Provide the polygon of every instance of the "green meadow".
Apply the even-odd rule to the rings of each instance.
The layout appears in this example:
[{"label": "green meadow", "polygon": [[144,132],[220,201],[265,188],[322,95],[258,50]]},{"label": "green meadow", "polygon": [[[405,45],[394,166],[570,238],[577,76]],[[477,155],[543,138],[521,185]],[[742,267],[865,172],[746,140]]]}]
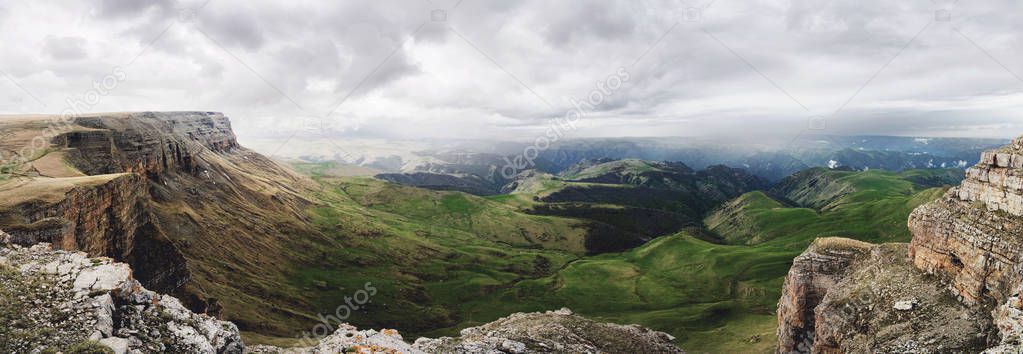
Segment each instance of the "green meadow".
[{"label": "green meadow", "polygon": [[532,181],[528,192],[483,198],[457,192],[440,192],[395,185],[368,178],[336,177],[313,173],[314,179],[324,188],[314,197],[323,203],[309,209],[309,215],[324,234],[338,241],[339,247],[322,247],[322,262],[296,270],[292,287],[309,290],[306,300],[328,314],[368,281],[379,290],[372,302],[346,320],[359,326],[397,328],[410,340],[420,336],[456,335],[461,328],[486,323],[515,312],[552,310],[567,307],[580,314],[605,321],[646,326],[676,336],[678,345],[689,352],[772,352],[775,345],[775,309],[783,281],[793,258],[817,237],[842,236],[873,242],[906,242],[911,237],[905,223],[913,208],[939,197],[945,188],[934,186],[945,171],[910,171],[905,173],[816,171],[781,192],[750,192],[707,215],[706,228],[725,242],[712,243],[684,232],[661,236],[639,247],[620,253],[585,255],[586,220],[528,214],[537,194],[548,194],[572,183],[543,180]]}]

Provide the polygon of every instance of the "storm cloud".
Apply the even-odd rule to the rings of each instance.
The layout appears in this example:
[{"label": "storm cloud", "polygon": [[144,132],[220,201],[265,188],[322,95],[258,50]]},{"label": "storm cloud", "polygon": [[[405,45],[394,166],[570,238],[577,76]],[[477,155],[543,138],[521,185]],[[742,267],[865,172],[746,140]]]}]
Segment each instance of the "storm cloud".
[{"label": "storm cloud", "polygon": [[314,126],[320,133],[415,138],[467,137],[514,140],[531,138],[573,109],[573,99],[583,99],[622,67],[631,79],[585,115],[574,136],[680,136],[726,134],[796,134],[811,128],[834,134],[874,134],[1009,137],[1023,133],[1023,53],[1019,2],[887,1],[670,1],[666,0],[576,1],[383,0],[369,1],[102,0],[72,3],[45,0],[4,3],[0,9],[0,37],[7,51],[0,59],[0,110],[4,113],[59,113],[68,100],[83,94],[117,66],[123,69],[128,78],[95,106],[96,111],[161,110],[211,110],[229,114],[241,136],[287,136]]}]

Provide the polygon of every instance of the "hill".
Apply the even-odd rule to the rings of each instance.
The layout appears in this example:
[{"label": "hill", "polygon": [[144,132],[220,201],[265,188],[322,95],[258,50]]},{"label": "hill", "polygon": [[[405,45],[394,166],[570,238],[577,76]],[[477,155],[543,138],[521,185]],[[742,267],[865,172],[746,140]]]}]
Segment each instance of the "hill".
[{"label": "hill", "polygon": [[[570,262],[551,276],[518,282],[513,287],[465,301],[463,308],[473,318],[493,311],[494,305],[511,306],[508,310],[527,311],[555,306],[568,306],[582,314],[609,321],[635,323],[666,331],[679,338],[679,346],[691,352],[771,352],[775,347],[776,320],[774,313],[782,282],[793,259],[818,236],[843,235],[870,241],[882,240],[905,241],[910,237],[904,222],[913,209],[940,196],[944,189],[912,182],[932,174],[942,176],[944,171],[909,171],[902,173],[883,172],[817,171],[836,174],[830,178],[802,178],[816,187],[791,185],[794,190],[818,189],[826,192],[819,195],[804,194],[814,200],[831,199],[828,210],[820,211],[773,198],[763,191],[749,192],[731,201],[707,218],[707,226],[733,245],[718,244],[685,232],[659,237],[636,248],[620,253],[610,253],[581,258]],[[541,199],[567,185],[578,183],[533,175],[523,186]],[[499,199],[513,204],[527,203],[514,194]],[[845,190],[837,199],[831,190]]]},{"label": "hill", "polygon": [[[925,189],[943,177],[920,172],[829,172],[788,182],[784,199],[776,193],[744,194],[757,189],[758,180],[740,170],[718,167],[693,172],[679,164],[634,161],[600,162],[578,169],[578,180],[532,171],[516,176],[514,193],[483,198],[459,192],[426,190],[367,178],[335,176],[333,166],[300,165],[307,177],[238,145],[225,116],[207,112],[105,114],[78,117],[44,149],[7,167],[11,177],[0,182],[0,226],[19,244],[49,242],[64,250],[77,250],[128,262],[144,287],[178,296],[189,309],[235,322],[247,341],[292,344],[288,339],[317,325],[325,314],[346,314],[342,320],[364,327],[395,327],[412,335],[451,335],[513,313],[544,311],[568,306],[580,314],[614,322],[642,324],[675,335],[683,348],[696,351],[759,351],[772,347],[773,311],[784,273],[793,258],[817,236],[839,234],[870,240],[906,240],[905,220],[911,209],[940,195],[941,188]],[[756,232],[743,234],[716,222],[719,239],[700,232],[705,213],[740,195],[733,203]],[[16,152],[48,119],[0,121],[0,127],[19,138],[0,143],[0,153]],[[354,306],[345,301],[368,286],[376,290],[370,301]],[[801,216],[774,216],[775,209]]]},{"label": "hill", "polygon": [[515,187],[510,196],[500,196],[493,199],[512,203],[528,213],[566,217],[588,220],[604,227],[602,232],[595,232],[587,247],[595,253],[623,251],[640,245],[653,238],[687,229],[701,236],[701,221],[705,214],[722,203],[743,193],[766,187],[766,182],[739,169],[717,166],[695,171],[681,163],[632,160],[584,160],[560,177],[528,170],[511,185]]},{"label": "hill", "polygon": [[[321,314],[332,314],[346,307],[350,313],[343,321],[366,327],[396,327],[413,334],[477,324],[513,313],[507,301],[493,301],[484,313],[463,312],[464,303],[513,287],[520,282],[550,276],[569,262],[591,252],[594,234],[607,231],[591,221],[523,213],[514,205],[457,192],[432,191],[363,178],[333,176],[333,166],[299,166],[313,177],[305,176],[238,145],[225,116],[211,112],[109,113],[77,117],[39,153],[17,161],[8,168],[9,177],[0,183],[0,224],[18,244],[52,243],[61,249],[84,251],[93,256],[107,256],[130,264],[138,280],[148,288],[177,296],[189,309],[235,322],[248,340],[276,342],[309,330],[321,321]],[[0,122],[4,130],[28,137],[47,126],[47,116]],[[349,308],[345,300],[369,285],[378,290],[371,303]],[[32,138],[6,140],[0,149],[6,156]],[[58,165],[68,174],[49,173]]]},{"label": "hill", "polygon": [[[372,327],[399,326],[412,332],[453,325],[462,320],[457,314],[458,296],[476,293],[520,279],[543,276],[586,251],[587,228],[578,220],[523,214],[506,205],[459,193],[434,192],[366,179],[310,179],[238,145],[225,116],[206,112],[103,114],[77,117],[36,156],[28,156],[12,167],[10,177],[0,183],[0,224],[20,245],[48,242],[66,250],[83,250],[94,256],[107,256],[129,263],[143,286],[175,295],[192,310],[217,315],[236,323],[247,335],[292,336],[317,324],[317,313],[333,313],[354,291],[371,282],[381,291],[370,305],[347,321]],[[46,116],[0,122],[3,130],[29,137],[51,121]],[[5,140],[0,152],[15,152],[32,138]],[[63,178],[46,172],[58,164],[74,172]]]},{"label": "hill", "polygon": [[710,214],[704,221],[710,231],[721,236],[730,244],[759,244],[779,238],[802,239],[824,235],[828,233],[877,242],[900,242],[908,240],[908,233],[903,224],[909,212],[922,201],[936,199],[941,193],[941,183],[954,181],[958,171],[950,170],[914,170],[898,173],[879,171],[860,172],[810,169],[787,178],[767,192],[751,192],[727,203]]}]

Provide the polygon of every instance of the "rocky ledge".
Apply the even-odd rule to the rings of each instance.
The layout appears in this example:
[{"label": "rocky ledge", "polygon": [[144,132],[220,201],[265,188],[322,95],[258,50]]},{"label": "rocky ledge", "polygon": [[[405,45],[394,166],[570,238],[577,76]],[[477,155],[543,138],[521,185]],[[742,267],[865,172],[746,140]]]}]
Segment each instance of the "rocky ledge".
[{"label": "rocky ledge", "polygon": [[654,331],[635,325],[623,325],[600,323],[575,315],[567,309],[542,313],[517,313],[482,326],[461,330],[459,338],[420,339],[415,342],[415,348],[428,353],[627,353],[683,353],[671,343],[675,339],[666,333]]},{"label": "rocky ledge", "polygon": [[116,263],[108,258],[89,258],[85,253],[54,250],[45,243],[26,248],[10,244],[10,236],[0,230],[0,323],[0,352],[24,353],[45,351],[56,352],[84,346],[107,346],[115,353],[177,352],[182,353],[241,353],[244,349],[236,325],[207,316],[190,312],[175,298],[146,290],[133,276],[128,264]]},{"label": "rocky ledge", "polygon": [[395,353],[416,354],[439,353],[490,354],[558,353],[684,353],[671,343],[674,339],[670,335],[633,325],[628,326],[595,322],[575,315],[568,309],[539,313],[517,313],[482,326],[464,329],[457,338],[445,337],[437,339],[421,338],[410,344],[406,343],[398,332],[390,329],[361,331],[349,325],[343,325],[333,334],[312,347],[286,349],[269,346],[254,346],[248,349],[248,353],[285,354],[328,354],[348,352],[363,353]]},{"label": "rocky ledge", "polygon": [[913,237],[910,245],[871,245],[856,241],[819,240],[795,261],[786,280],[778,312],[779,352],[835,353],[840,352],[906,352],[923,353],[966,352],[1023,353],[1023,217],[1023,137],[1008,146],[984,153],[980,163],[968,170],[966,179],[960,186],[952,188],[939,200],[921,206],[910,215],[908,225]]},{"label": "rocky ledge", "polygon": [[960,186],[952,189],[941,199],[917,209],[910,215],[909,226],[914,236],[909,253],[916,267],[947,282],[949,290],[963,303],[986,308],[998,329],[1000,341],[1003,345],[1018,346],[1023,344],[1023,304],[1020,300],[1020,294],[1023,289],[1023,179],[1023,138],[1017,138],[1009,147],[983,153],[980,163],[967,171],[967,178]]},{"label": "rocky ledge", "polygon": [[921,353],[978,352],[987,348],[996,335],[989,313],[982,308],[962,304],[934,278],[913,267],[908,257],[906,244],[875,245],[843,238],[824,238],[816,240],[801,256],[797,257],[785,283],[784,292],[778,308],[780,353]]}]

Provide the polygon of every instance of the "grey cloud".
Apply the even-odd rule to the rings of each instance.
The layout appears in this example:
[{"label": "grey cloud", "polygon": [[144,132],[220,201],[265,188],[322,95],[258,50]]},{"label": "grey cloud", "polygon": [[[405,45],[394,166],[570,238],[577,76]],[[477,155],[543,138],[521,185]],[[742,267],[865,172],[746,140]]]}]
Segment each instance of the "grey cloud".
[{"label": "grey cloud", "polygon": [[[323,112],[357,87],[341,114],[369,121],[362,133],[382,133],[392,129],[404,134],[501,136],[529,134],[569,108],[563,97],[582,97],[619,67],[627,67],[633,78],[593,112],[593,128],[574,133],[666,134],[681,131],[693,134],[755,128],[780,134],[805,128],[806,114],[829,114],[862,88],[832,128],[838,132],[941,132],[941,127],[954,127],[970,134],[1016,135],[1019,126],[993,128],[998,120],[1013,122],[1013,113],[1023,109],[1023,88],[1013,74],[1023,76],[1022,24],[1011,15],[1023,10],[1023,3],[1004,1],[974,3],[945,1],[751,2],[676,0],[556,1],[464,1],[454,10],[455,0],[410,1],[396,0],[312,1],[212,0],[193,22],[181,21],[178,10],[197,7],[206,0],[101,0],[93,4],[70,5],[57,0],[40,0],[32,5],[50,10],[45,18],[22,2],[0,4],[0,36],[13,52],[0,60],[0,67],[54,102],[144,51],[128,72],[132,80],[96,109],[115,110],[132,107],[187,109],[192,104],[236,116],[239,131],[256,132],[275,126],[285,129],[295,115]],[[76,22],[82,12],[90,14],[72,34],[46,24],[58,18],[65,23]],[[707,6],[698,21],[685,21],[685,8]],[[447,21],[433,23],[429,13],[437,8],[447,11]],[[951,12],[952,23],[934,21],[939,8]],[[299,112],[277,89],[299,102],[308,112]],[[20,95],[9,87],[0,86],[0,97]],[[813,111],[805,111],[786,96],[790,94]],[[908,41],[927,23],[930,27],[909,45]],[[533,90],[556,107],[550,108],[534,96]],[[207,33],[225,48],[220,48],[198,31]],[[429,129],[417,129],[413,123],[429,122]]]},{"label": "grey cloud", "polygon": [[121,18],[135,16],[142,14],[152,9],[157,9],[164,10],[173,8],[176,3],[172,0],[100,0],[98,8],[99,14],[104,17]]},{"label": "grey cloud", "polygon": [[87,55],[85,48],[86,39],[81,37],[64,37],[48,36],[45,40],[43,47],[43,53],[53,58],[59,60],[78,60],[86,57]]},{"label": "grey cloud", "polygon": [[201,13],[197,13],[199,27],[221,44],[230,47],[241,47],[247,50],[252,51],[260,49],[265,41],[259,19],[248,8],[239,6],[221,6],[212,8],[208,7],[203,9]]},{"label": "grey cloud", "polygon": [[562,2],[550,2],[546,11],[540,12],[548,16],[541,16],[537,24],[540,28],[544,28],[547,38],[555,45],[577,44],[582,45],[584,41],[620,40],[630,38],[636,25],[633,21],[626,2],[615,1],[607,2]]}]

